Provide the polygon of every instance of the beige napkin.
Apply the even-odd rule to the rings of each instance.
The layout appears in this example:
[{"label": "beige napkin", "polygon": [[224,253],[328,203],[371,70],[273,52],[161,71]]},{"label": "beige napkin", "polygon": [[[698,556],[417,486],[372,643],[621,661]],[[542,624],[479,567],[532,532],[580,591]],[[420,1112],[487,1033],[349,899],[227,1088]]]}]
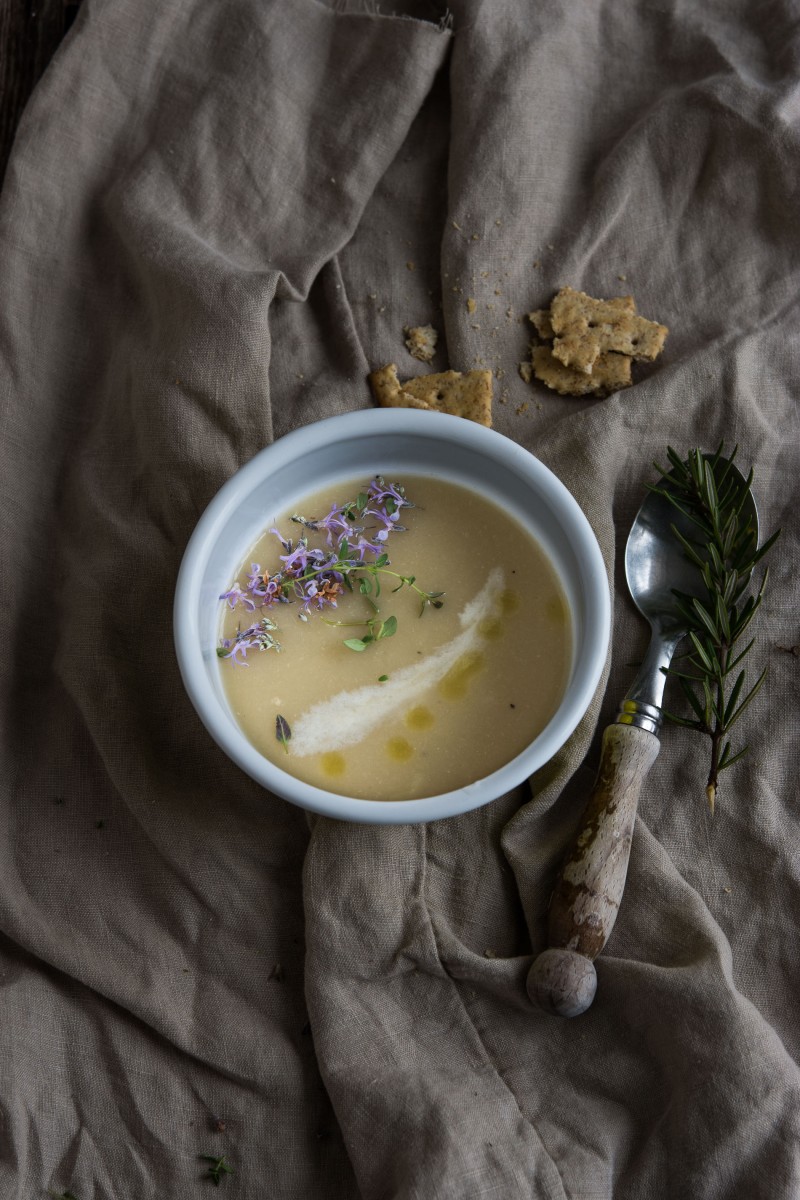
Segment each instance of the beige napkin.
[{"label": "beige napkin", "polygon": [[[800,154],[791,7],[718,6],[453,2],[448,21],[424,3],[393,16],[306,0],[89,3],[25,113],[0,203],[0,348],[3,679],[0,935],[0,1193],[196,1197],[211,1155],[226,1155],[230,1196],[450,1200],[492,1197],[790,1199],[800,1192],[798,1051],[797,644],[797,279],[800,250],[795,191]],[[403,358],[403,326],[432,323],[441,335],[431,369],[487,367],[496,372],[495,426],[540,456],[571,487],[597,531],[617,594],[610,681],[569,745],[528,789],[453,821],[383,830],[315,820],[260,791],[210,743],[181,688],[170,641],[174,576],[193,523],[222,482],[265,443],[300,424],[370,404],[367,370]],[[598,1001],[585,1017],[565,1023],[532,1010],[523,981],[540,946],[553,872],[591,784],[599,731],[630,682],[647,635],[624,593],[619,547],[665,444],[715,446],[722,437],[754,465],[763,528],[783,525],[753,659],[771,672],[744,730],[751,752],[725,779],[713,823],[703,804],[705,745],[669,728],[642,802],[624,908],[600,965]],[[567,283],[601,296],[633,292],[641,312],[671,326],[665,354],[629,391],[603,402],[565,400],[525,384],[516,372],[531,333],[523,317]]]}]

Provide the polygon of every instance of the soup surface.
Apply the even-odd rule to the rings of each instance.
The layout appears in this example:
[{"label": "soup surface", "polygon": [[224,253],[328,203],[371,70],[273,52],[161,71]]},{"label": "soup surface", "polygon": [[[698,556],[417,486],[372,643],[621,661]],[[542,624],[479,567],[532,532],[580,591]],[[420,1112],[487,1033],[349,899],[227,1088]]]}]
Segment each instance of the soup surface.
[{"label": "soup surface", "polygon": [[[572,651],[571,616],[556,573],[543,550],[512,516],[471,490],[440,480],[408,475],[397,490],[387,482],[359,480],[310,497],[264,533],[248,555],[225,601],[219,662],[229,703],[245,735],[267,759],[309,784],[353,797],[387,801],[415,799],[450,791],[488,775],[521,752],[553,717],[567,685]],[[321,567],[340,547],[337,559],[357,564],[334,574]]]}]

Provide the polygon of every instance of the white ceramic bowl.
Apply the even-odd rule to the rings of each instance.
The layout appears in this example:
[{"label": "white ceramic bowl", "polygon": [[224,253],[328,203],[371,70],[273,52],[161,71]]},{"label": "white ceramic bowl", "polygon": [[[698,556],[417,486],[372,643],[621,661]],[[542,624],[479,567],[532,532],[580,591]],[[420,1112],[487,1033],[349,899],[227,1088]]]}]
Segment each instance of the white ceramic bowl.
[{"label": "white ceramic bowl", "polygon": [[[299,429],[260,452],[222,487],[202,516],[188,544],[178,577],[174,611],[174,631],[178,662],[189,697],[210,734],[235,763],[267,789],[308,810],[355,822],[402,824],[445,818],[479,807],[516,786],[544,764],[562,747],[587,709],[601,676],[608,647],[610,623],[609,591],[603,559],[589,523],[571,494],[549,469],[517,444],[497,433],[461,418],[421,411],[375,409],[333,417]],[[545,729],[518,756],[488,776],[458,790],[408,802],[381,802],[347,797],[306,784],[265,759],[243,735],[230,710],[223,686],[217,649],[223,606],[219,599],[268,522],[308,494],[351,479],[377,475],[395,479],[414,474],[446,479],[474,489],[509,510],[546,550],[560,578],[573,618],[574,648],[571,675],[562,703]]]}]

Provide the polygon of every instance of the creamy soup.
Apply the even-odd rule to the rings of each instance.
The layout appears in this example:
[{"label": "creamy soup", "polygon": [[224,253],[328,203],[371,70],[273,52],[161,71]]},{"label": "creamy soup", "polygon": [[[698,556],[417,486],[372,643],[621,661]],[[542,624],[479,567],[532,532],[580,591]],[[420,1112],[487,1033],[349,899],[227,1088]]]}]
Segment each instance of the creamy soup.
[{"label": "creamy soup", "polygon": [[[399,490],[382,481],[358,481],[311,497],[273,523],[248,554],[224,601],[220,663],[229,704],[246,736],[262,754],[284,770],[313,785],[352,797],[386,801],[418,799],[455,789],[490,774],[521,752],[553,717],[566,688],[573,647],[570,614],[559,580],[545,553],[515,519],[475,492],[442,480],[408,476]],[[365,565],[332,573],[324,564],[346,538],[338,561]]]}]

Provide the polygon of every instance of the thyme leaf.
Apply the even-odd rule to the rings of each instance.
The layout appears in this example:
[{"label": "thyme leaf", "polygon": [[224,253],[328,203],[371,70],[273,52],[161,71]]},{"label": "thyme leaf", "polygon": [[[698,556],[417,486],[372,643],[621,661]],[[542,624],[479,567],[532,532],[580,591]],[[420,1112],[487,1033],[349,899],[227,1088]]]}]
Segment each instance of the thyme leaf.
[{"label": "thyme leaf", "polygon": [[289,753],[288,743],[292,736],[291,729],[288,722],[285,717],[280,714],[276,716],[275,726],[276,724],[276,738],[283,746],[286,753]]},{"label": "thyme leaf", "polygon": [[210,1164],[207,1169],[206,1173],[211,1179],[216,1186],[218,1187],[224,1175],[234,1173],[233,1169],[227,1164],[225,1155],[218,1156],[213,1155],[199,1155],[201,1160]]}]

